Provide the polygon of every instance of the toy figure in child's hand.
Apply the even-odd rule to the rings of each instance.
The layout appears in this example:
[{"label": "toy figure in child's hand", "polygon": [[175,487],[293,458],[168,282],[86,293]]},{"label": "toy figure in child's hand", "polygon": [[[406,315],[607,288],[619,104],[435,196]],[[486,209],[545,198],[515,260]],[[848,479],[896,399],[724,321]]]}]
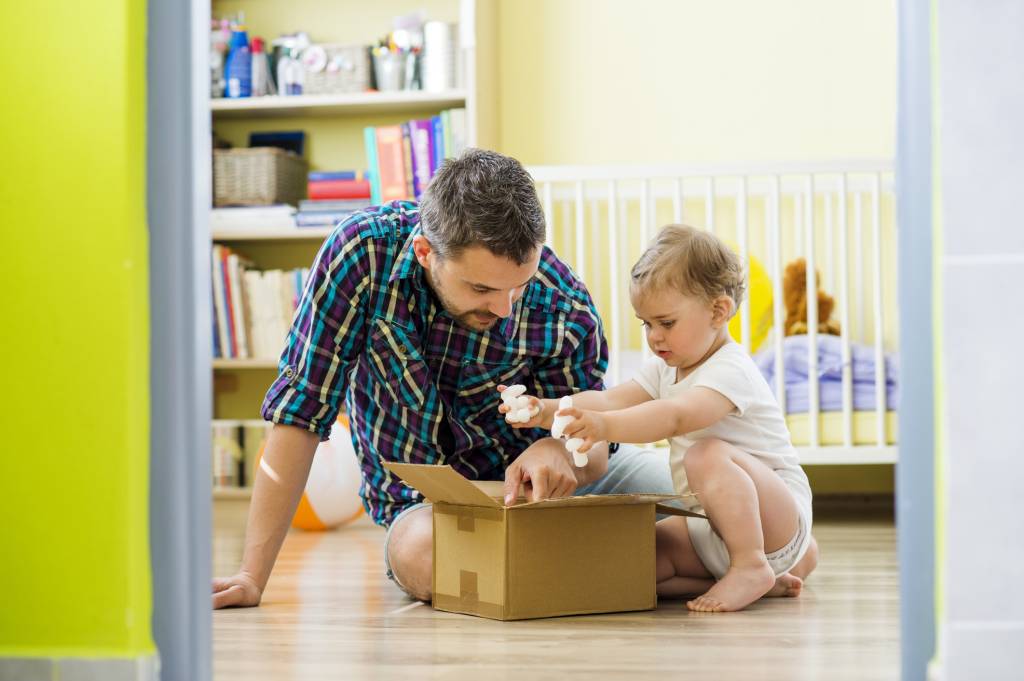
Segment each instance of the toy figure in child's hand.
[{"label": "toy figure in child's hand", "polygon": [[[804,258],[800,258],[786,265],[784,277],[784,295],[786,314],[784,329],[784,336],[804,334],[808,333],[807,316],[807,287],[806,280],[807,266]],[[820,289],[820,278],[817,271],[815,273],[818,323],[817,329],[820,334],[840,335],[840,323],[836,320],[830,319],[834,306],[834,299],[829,295]]]},{"label": "toy figure in child's hand", "polygon": [[[598,443],[606,440],[604,414],[600,412],[573,408],[571,398],[563,398],[555,417],[556,425],[560,426],[557,437],[567,438],[566,446],[574,455],[574,459],[578,467],[586,466],[587,461],[587,453],[591,447]],[[551,435],[556,436],[555,428],[553,426]]]}]

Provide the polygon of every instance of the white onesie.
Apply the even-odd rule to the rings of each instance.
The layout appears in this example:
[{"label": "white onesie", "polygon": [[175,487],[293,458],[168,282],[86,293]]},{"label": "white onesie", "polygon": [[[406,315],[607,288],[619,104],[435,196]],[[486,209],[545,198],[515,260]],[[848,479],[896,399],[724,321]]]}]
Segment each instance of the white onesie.
[{"label": "white onesie", "polygon": [[[802,516],[801,527],[794,539],[795,544],[768,555],[778,575],[786,571],[802,557],[810,538],[812,496],[807,476],[801,467],[781,410],[768,384],[746,351],[736,342],[728,342],[696,369],[680,381],[676,382],[676,370],[657,357],[648,358],[634,379],[654,399],[670,398],[689,388],[705,387],[721,393],[736,406],[736,410],[707,428],[671,438],[669,461],[676,492],[683,494],[691,493],[682,461],[687,451],[697,440],[710,437],[725,441],[759,459],[782,478],[794,495]],[[702,519],[688,518],[688,525],[695,548],[709,570],[719,579],[728,568],[728,554],[721,540]],[[699,500],[689,496],[683,503],[689,510],[702,511]]]}]

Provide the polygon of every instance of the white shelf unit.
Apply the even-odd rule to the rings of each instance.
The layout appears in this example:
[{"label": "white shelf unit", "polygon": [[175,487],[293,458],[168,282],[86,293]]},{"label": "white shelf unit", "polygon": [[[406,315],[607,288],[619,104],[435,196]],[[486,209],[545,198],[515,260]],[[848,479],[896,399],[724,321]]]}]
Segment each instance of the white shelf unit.
[{"label": "white shelf unit", "polygon": [[442,92],[408,91],[392,92],[370,92],[332,95],[271,96],[234,99],[222,98],[211,100],[211,110],[214,118],[262,118],[292,116],[336,116],[416,112],[428,109],[443,109],[466,106],[467,97],[465,89]]},{"label": "white shelf unit", "polygon": [[[493,149],[497,133],[497,7],[493,0],[437,0],[432,8],[447,8],[434,18],[458,22],[458,88],[441,92],[412,91],[263,97],[238,99],[211,99],[210,114],[214,124],[241,125],[264,131],[278,119],[291,128],[303,126],[294,119],[307,119],[311,130],[323,130],[324,123],[360,130],[376,117],[386,121],[462,107],[466,109],[466,144]],[[272,259],[272,267],[309,266],[312,260],[297,261],[301,252],[330,236],[334,227],[284,229],[223,229],[212,232],[211,241],[230,245],[244,254],[247,247],[258,253],[257,267]],[[276,359],[212,359],[210,368],[215,375],[215,392],[223,389],[232,396],[222,405],[215,396],[215,417],[229,419],[255,418],[266,386],[265,373],[277,368]],[[280,0],[268,0],[259,8],[242,7],[236,0],[213,1],[214,13],[226,14],[245,9],[251,30],[255,18],[250,12],[258,11],[274,19],[273,30],[264,23],[258,32],[269,38],[274,30],[295,30],[294,22],[316,27],[315,14],[336,15],[337,7],[329,0],[310,0],[295,6]],[[345,22],[320,26],[314,36],[319,41],[371,41],[380,35],[363,31],[368,21],[386,31],[391,17],[417,10],[420,5],[404,0],[386,0],[362,11],[356,34]],[[252,489],[214,487],[213,499],[249,499]],[[351,167],[363,167],[364,158],[352,158]]]}]

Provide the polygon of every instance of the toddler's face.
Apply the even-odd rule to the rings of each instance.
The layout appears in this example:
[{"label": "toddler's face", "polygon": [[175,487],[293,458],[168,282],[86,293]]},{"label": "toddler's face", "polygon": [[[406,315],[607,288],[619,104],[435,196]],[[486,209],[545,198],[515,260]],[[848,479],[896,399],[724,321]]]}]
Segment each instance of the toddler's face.
[{"label": "toddler's face", "polygon": [[703,299],[668,290],[633,294],[631,301],[638,317],[643,323],[647,342],[652,351],[670,366],[684,369],[700,362],[714,343],[721,329],[713,324],[714,312],[712,305]]}]

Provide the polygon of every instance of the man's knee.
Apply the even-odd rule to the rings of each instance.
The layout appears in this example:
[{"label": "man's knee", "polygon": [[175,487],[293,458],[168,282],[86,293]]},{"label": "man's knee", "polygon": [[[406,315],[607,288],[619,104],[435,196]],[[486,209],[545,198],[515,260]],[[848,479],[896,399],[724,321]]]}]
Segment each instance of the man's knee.
[{"label": "man's knee", "polygon": [[432,510],[429,506],[411,512],[393,527],[388,544],[388,558],[392,572],[398,583],[414,597],[429,602],[432,593]]}]

